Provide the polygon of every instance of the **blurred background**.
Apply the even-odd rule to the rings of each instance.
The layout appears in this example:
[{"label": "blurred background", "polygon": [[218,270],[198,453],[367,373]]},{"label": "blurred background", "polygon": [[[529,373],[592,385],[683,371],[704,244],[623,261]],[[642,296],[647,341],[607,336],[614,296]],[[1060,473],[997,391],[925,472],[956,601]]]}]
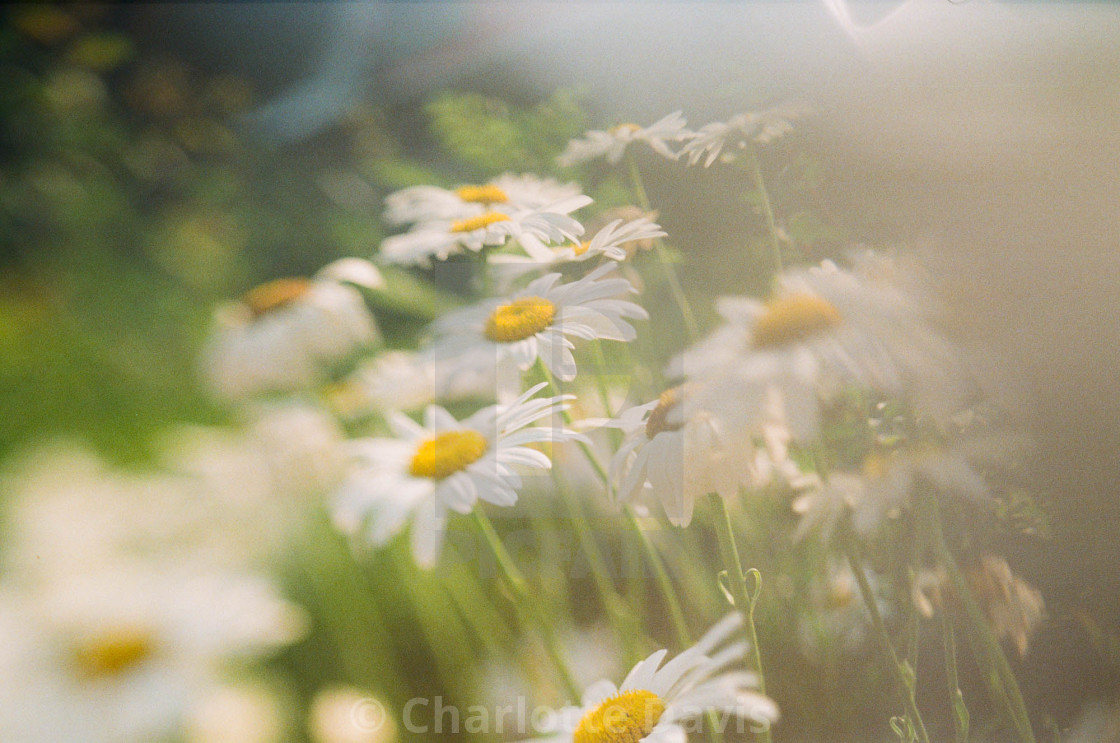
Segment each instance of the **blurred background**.
[{"label": "blurred background", "polygon": [[[505,170],[560,175],[552,159],[570,137],[622,121],[649,122],[680,108],[694,125],[780,101],[802,101],[816,112],[764,162],[792,216],[784,226],[795,249],[812,260],[837,256],[853,244],[904,249],[924,261],[950,311],[945,328],[964,346],[985,350],[979,377],[1038,444],[1028,470],[1050,528],[1028,534],[995,534],[991,541],[1047,598],[1048,621],[1019,670],[1030,710],[1056,729],[1069,728],[1089,701],[1111,702],[1120,682],[1120,384],[1120,207],[1120,7],[1102,3],[822,2],[162,4],[37,3],[5,6],[0,48],[0,458],[18,463],[39,445],[65,438],[128,471],[158,468],[168,431],[184,425],[239,427],[241,414],[208,393],[197,370],[214,305],[276,276],[309,275],[339,256],[372,257],[383,235],[380,209],[386,193],[416,183],[454,184]],[[277,550],[290,595],[312,609],[313,632],[276,661],[275,675],[303,709],[321,686],[345,681],[400,701],[467,671],[443,668],[427,646],[394,630],[412,620],[406,607],[441,600],[443,588],[416,584],[407,600],[393,599],[392,564],[352,565],[344,544],[320,533]],[[698,297],[760,289],[752,262],[739,257],[749,221],[721,174],[686,171],[652,159],[642,163],[665,230],[690,237],[680,248],[686,290]],[[375,309],[388,345],[406,345],[443,300],[415,273],[386,271],[389,289]],[[813,718],[828,691],[819,689],[792,707],[785,741],[814,728],[873,739],[857,705]],[[382,592],[372,606],[332,606],[332,583],[369,580]],[[314,612],[341,613],[365,649],[346,659]],[[427,640],[472,630],[437,612],[422,612]],[[610,199],[612,175],[592,171],[589,193]],[[788,688],[797,686],[798,660],[789,659]]]}]

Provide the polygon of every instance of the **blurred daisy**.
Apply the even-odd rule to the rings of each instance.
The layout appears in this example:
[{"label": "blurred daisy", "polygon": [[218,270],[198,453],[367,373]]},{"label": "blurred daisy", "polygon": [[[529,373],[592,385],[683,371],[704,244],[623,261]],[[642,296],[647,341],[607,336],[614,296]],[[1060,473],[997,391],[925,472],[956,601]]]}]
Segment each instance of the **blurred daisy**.
[{"label": "blurred daisy", "polygon": [[698,384],[697,405],[723,415],[730,425],[757,428],[773,396],[779,396],[783,417],[796,439],[812,438],[818,430],[820,399],[851,383],[912,402],[916,410],[945,422],[956,411],[961,392],[960,366],[950,345],[930,327],[924,307],[877,270],[885,259],[861,262],[855,271],[842,270],[829,260],[814,268],[788,271],[779,277],[775,291],[766,303],[743,297],[721,298],[716,306],[726,323],[675,360],[671,370]]},{"label": "blurred daisy", "polygon": [[613,480],[617,483],[619,500],[631,503],[648,491],[662,503],[669,521],[676,526],[687,526],[691,521],[695,500],[708,493],[716,493],[725,498],[734,498],[740,485],[751,480],[750,465],[753,459],[753,446],[749,437],[742,437],[737,441],[728,437],[718,419],[702,410],[686,418],[682,401],[687,392],[683,386],[666,390],[656,401],[628,409],[606,426],[622,429],[626,438],[612,460],[610,469]]},{"label": "blurred daisy", "polygon": [[677,111],[644,128],[632,123],[624,123],[607,130],[591,130],[585,133],[583,138],[571,140],[564,151],[557,159],[558,164],[565,167],[602,157],[612,164],[619,162],[628,146],[634,142],[644,142],[660,155],[669,159],[676,159],[677,155],[668,148],[667,142],[677,142],[691,138],[695,134],[686,128],[687,123],[681,111]]},{"label": "blurred daisy", "polygon": [[177,732],[186,715],[209,694],[231,662],[242,662],[297,639],[306,628],[303,614],[280,599],[268,583],[256,577],[214,572],[182,564],[120,561],[105,569],[60,577],[51,583],[12,587],[0,594],[0,628],[5,638],[0,655],[0,739],[25,743],[52,743],[65,740],[117,743],[168,739]]},{"label": "blurred daisy", "polygon": [[492,354],[481,357],[484,351],[477,351],[474,358],[440,356],[434,348],[428,347],[415,351],[390,351],[362,364],[346,381],[350,400],[345,412],[351,416],[367,414],[374,411],[417,411],[432,403],[466,400],[496,400],[496,380]]},{"label": "blurred daisy", "polygon": [[705,125],[682,147],[681,156],[687,156],[689,165],[694,165],[704,157],[704,167],[709,167],[729,144],[743,147],[749,142],[764,144],[783,136],[792,130],[792,121],[809,113],[809,109],[803,106],[793,104],[755,112],[746,112],[735,115],[725,122],[715,122]]},{"label": "blurred daisy", "polygon": [[[819,663],[831,653],[853,654],[861,650],[869,636],[870,615],[861,597],[856,578],[848,563],[829,557],[823,570],[813,574],[807,593],[808,609],[797,618],[797,636],[803,652],[810,658]],[[889,616],[891,603],[887,600],[884,584],[871,569],[864,565],[863,570],[882,616]]]},{"label": "blurred daisy", "polygon": [[217,326],[204,353],[204,371],[212,387],[226,398],[238,399],[265,392],[288,391],[307,387],[319,380],[325,367],[344,358],[359,348],[373,343],[378,337],[375,323],[357,286],[373,289],[383,287],[383,280],[372,263],[349,257],[328,265],[312,279],[296,278],[277,279],[252,289],[237,303],[224,306],[217,311]]},{"label": "blurred daisy", "polygon": [[488,406],[461,422],[439,406],[428,406],[422,426],[400,413],[389,414],[388,420],[395,438],[364,439],[353,442],[356,466],[337,494],[334,515],[336,524],[346,533],[361,533],[374,545],[386,544],[412,517],[412,547],[417,563],[428,568],[435,564],[449,510],[467,514],[480,499],[499,506],[513,506],[523,481],[514,468],[550,469],[552,463],[545,454],[527,444],[564,441],[576,436],[558,426],[532,427],[533,423],[552,416],[567,408],[568,396],[534,399],[544,382],[527,391],[510,404]]},{"label": "blurred daisy", "polygon": [[494,254],[489,257],[489,262],[496,276],[504,282],[509,282],[526,273],[536,270],[546,270],[563,264],[604,258],[617,261],[625,260],[632,252],[628,249],[632,244],[667,236],[661,227],[648,218],[642,217],[628,222],[618,219],[609,222],[589,240],[552,246],[533,240],[519,241],[526,255],[504,253]]},{"label": "blurred daisy", "polygon": [[484,248],[504,245],[511,238],[553,243],[578,240],[584,230],[580,223],[568,215],[593,201],[587,196],[574,196],[539,208],[514,210],[490,209],[462,219],[443,219],[420,223],[408,232],[387,238],[381,243],[379,256],[386,262],[428,266],[433,258],[444,260],[451,255],[466,251],[479,252]]},{"label": "blurred daisy", "polygon": [[562,184],[553,179],[542,179],[532,175],[504,174],[488,183],[479,185],[463,185],[453,189],[445,189],[433,186],[414,186],[394,193],[386,198],[385,221],[391,224],[405,224],[449,220],[463,220],[478,216],[490,210],[509,211],[536,210],[580,195],[580,188],[574,183]]},{"label": "blurred daisy", "polygon": [[940,493],[978,501],[988,498],[989,490],[985,481],[969,460],[965,446],[952,447],[929,447],[912,450],[899,450],[889,454],[874,453],[866,457],[860,472],[832,472],[821,487],[798,497],[792,504],[795,512],[803,517],[794,536],[799,539],[811,531],[819,532],[826,541],[841,521],[847,518],[858,534],[866,536],[875,530],[884,519],[897,517],[920,481]]},{"label": "blurred daisy", "polygon": [[448,356],[485,349],[487,353],[478,354],[484,363],[500,367],[510,362],[519,370],[528,370],[539,357],[552,374],[565,381],[575,378],[577,371],[572,351],[574,345],[568,336],[586,340],[603,339],[629,342],[637,336],[627,319],[648,319],[648,314],[641,306],[620,297],[635,291],[626,279],[611,277],[616,264],[605,264],[576,281],[558,285],[561,274],[551,273],[535,280],[509,298],[484,301],[474,306],[448,314],[433,325],[437,335],[435,344],[442,354]]},{"label": "blurred daisy", "polygon": [[727,721],[735,717],[740,727],[749,722],[752,728],[765,729],[778,717],[778,706],[769,698],[755,691],[756,674],[731,668],[742,661],[748,649],[745,643],[724,644],[741,626],[741,617],[735,613],[720,621],[696,644],[662,665],[668,651],[659,650],[637,664],[619,686],[608,680],[598,681],[585,689],[580,706],[564,708],[556,718],[556,730],[542,731],[541,741],[571,741],[575,743],[682,743],[709,711]]}]

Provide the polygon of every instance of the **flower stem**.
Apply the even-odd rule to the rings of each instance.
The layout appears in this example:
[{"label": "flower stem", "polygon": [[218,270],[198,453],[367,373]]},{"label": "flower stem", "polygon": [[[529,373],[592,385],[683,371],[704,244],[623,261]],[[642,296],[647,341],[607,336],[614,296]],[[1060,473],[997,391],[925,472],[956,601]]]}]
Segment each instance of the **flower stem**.
[{"label": "flower stem", "polygon": [[1016,679],[1003,651],[945,541],[937,503],[934,497],[928,494],[925,498],[934,545],[945,567],[956,594],[965,609],[965,614],[974,634],[970,639],[978,662],[984,667],[994,697],[1004,702],[1019,739],[1024,743],[1036,743],[1027,710]]},{"label": "flower stem", "polygon": [[771,257],[775,278],[783,271],[783,265],[775,218],[769,194],[763,176],[759,159],[753,146],[748,146],[747,150],[752,179],[760,198],[763,212],[767,227],[771,251]]},{"label": "flower stem", "polygon": [[654,572],[655,580],[669,611],[672,627],[678,643],[680,647],[689,647],[692,642],[681,605],[665,565],[648,535],[643,529],[634,512],[629,506],[623,506],[628,524],[636,537],[647,561]]},{"label": "flower stem", "polygon": [[[698,327],[692,310],[663,241],[659,238],[654,241],[659,260],[663,267],[666,281],[673,299],[681,313],[685,328],[691,339],[695,340],[698,336]],[[650,202],[634,156],[628,151],[626,156],[632,185],[636,196],[642,209],[647,212],[653,210]]]},{"label": "flower stem", "polygon": [[472,512],[472,520],[492,553],[507,589],[512,596],[515,608],[524,625],[534,624],[542,639],[545,649],[551,660],[570,700],[577,703],[581,695],[578,685],[564,658],[549,621],[544,614],[538,601],[533,598],[530,592],[529,585],[508,554],[489,520],[480,508],[476,507]]},{"label": "flower stem", "polygon": [[862,566],[858,548],[853,539],[849,539],[845,546],[845,552],[858,585],[864,602],[870,614],[873,626],[884,654],[887,658],[893,675],[902,689],[908,715],[922,743],[929,743],[929,738],[916,703],[915,693],[916,681],[912,669],[899,660],[882,617],[875,597]]},{"label": "flower stem", "polygon": [[953,717],[956,743],[966,743],[969,730],[969,714],[960,689],[956,657],[956,647],[952,622],[947,612],[940,612],[942,633],[944,638],[946,675],[949,689],[950,701]]},{"label": "flower stem", "polygon": [[[717,494],[713,494],[719,513],[717,529],[723,559],[730,584],[731,596],[738,611],[742,614],[748,631],[753,664],[757,672],[759,693],[766,695],[766,688],[763,667],[754,617],[755,600],[761,587],[757,571],[749,571],[755,577],[758,587],[753,595],[747,588],[747,573],[743,570],[730,515],[723,498]],[[760,735],[761,740],[769,742],[772,737],[768,726]]]}]

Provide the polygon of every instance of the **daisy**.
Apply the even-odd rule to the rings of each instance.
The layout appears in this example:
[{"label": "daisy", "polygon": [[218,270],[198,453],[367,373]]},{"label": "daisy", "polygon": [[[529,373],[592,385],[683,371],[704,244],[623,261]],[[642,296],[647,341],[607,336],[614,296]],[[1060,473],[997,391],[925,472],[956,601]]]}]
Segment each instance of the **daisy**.
[{"label": "daisy", "polygon": [[284,278],[274,280],[250,290],[240,302],[224,306],[216,312],[217,326],[204,353],[204,371],[212,388],[227,398],[238,399],[265,392],[288,391],[307,387],[318,381],[325,367],[341,360],[359,348],[373,343],[378,337],[375,323],[358,288],[377,289],[384,285],[382,277],[371,263],[354,257],[331,263],[312,278]]},{"label": "daisy", "polygon": [[214,572],[204,566],[133,561],[119,561],[44,582],[12,583],[0,595],[0,630],[5,638],[0,655],[0,740],[30,743],[75,740],[110,743],[171,739],[187,715],[221,681],[223,668],[263,654],[297,639],[306,627],[303,614],[280,599],[268,583],[254,576]]},{"label": "daisy", "polygon": [[694,133],[686,128],[687,123],[679,110],[644,128],[632,123],[624,123],[607,130],[591,130],[585,133],[583,138],[571,140],[564,151],[557,159],[558,164],[565,167],[601,157],[611,164],[619,162],[629,144],[633,142],[645,142],[657,153],[669,159],[676,159],[677,155],[670,150],[666,143],[681,141],[692,137]]},{"label": "daisy", "polygon": [[916,410],[945,422],[956,410],[961,393],[960,366],[949,343],[929,326],[927,309],[910,294],[901,290],[890,278],[888,261],[865,258],[854,271],[842,270],[829,260],[814,268],[789,271],[779,277],[775,291],[766,303],[743,297],[721,298],[716,306],[726,323],[674,361],[670,370],[698,383],[697,405],[723,414],[729,423],[754,429],[765,416],[772,397],[778,396],[784,419],[797,439],[811,439],[818,431],[820,398],[851,384],[910,401]]},{"label": "daisy", "polygon": [[637,664],[618,686],[608,680],[598,681],[585,689],[580,706],[563,708],[555,721],[555,728],[536,740],[579,743],[685,743],[688,731],[694,729],[709,711],[725,719],[733,717],[743,723],[767,727],[778,718],[778,706],[769,698],[755,691],[756,674],[730,668],[742,661],[748,649],[745,643],[724,644],[741,626],[741,616],[733,614],[720,621],[695,645],[662,665],[668,651],[659,650]]},{"label": "daisy", "polygon": [[867,536],[885,519],[897,517],[920,482],[931,486],[939,493],[963,497],[976,503],[989,497],[989,487],[970,461],[968,443],[953,447],[930,447],[912,450],[899,450],[889,454],[874,453],[868,456],[859,472],[833,471],[822,486],[795,499],[792,505],[795,512],[803,517],[794,536],[798,540],[811,531],[819,531],[825,539],[829,538],[839,523],[847,517],[858,534]]},{"label": "daisy", "polygon": [[508,362],[526,371],[539,358],[553,375],[564,381],[574,380],[577,371],[572,351],[574,344],[567,336],[588,340],[598,339],[632,341],[637,333],[626,319],[648,319],[648,313],[636,303],[619,298],[635,291],[626,279],[611,277],[616,264],[610,263],[601,266],[578,280],[559,285],[560,273],[551,273],[535,280],[509,298],[484,301],[472,307],[448,314],[433,325],[438,336],[434,344],[444,354],[453,355],[485,348],[489,353],[478,354],[486,363],[500,367]]},{"label": "daisy", "polygon": [[433,258],[445,260],[451,255],[469,251],[477,253],[484,248],[504,245],[510,238],[535,240],[547,243],[577,240],[583,233],[583,226],[568,214],[591,203],[592,199],[585,196],[574,196],[539,208],[514,210],[489,209],[466,218],[435,220],[418,224],[408,232],[387,238],[380,245],[380,256],[385,262],[428,266]]},{"label": "daisy", "polygon": [[521,211],[539,209],[580,195],[579,186],[572,183],[562,184],[553,179],[542,179],[532,175],[504,174],[488,183],[479,185],[462,185],[454,189],[445,189],[433,186],[414,186],[394,193],[386,198],[385,221],[391,224],[404,224],[442,220],[462,220],[477,216],[489,210]]},{"label": "daisy", "polygon": [[704,167],[709,167],[729,143],[744,147],[746,142],[764,144],[785,135],[792,130],[792,121],[809,113],[809,108],[794,104],[755,112],[746,112],[735,115],[725,122],[714,122],[703,126],[681,150],[681,156],[687,156],[689,165],[695,165],[701,158],[705,158]]},{"label": "daisy", "polygon": [[473,358],[460,356],[446,357],[437,354],[436,349],[428,347],[415,351],[390,351],[360,365],[345,383],[349,403],[344,409],[347,415],[352,417],[376,411],[417,411],[432,403],[468,400],[495,400],[497,385],[492,355],[482,357],[483,351],[476,351]]},{"label": "daisy", "polygon": [[530,271],[550,268],[564,264],[603,258],[618,261],[624,260],[632,253],[627,249],[634,244],[666,236],[661,227],[646,216],[627,222],[621,219],[616,219],[608,223],[589,240],[553,246],[545,245],[536,240],[524,239],[519,242],[527,255],[497,254],[489,255],[489,261],[499,279],[507,283]]},{"label": "daisy", "polygon": [[443,408],[432,404],[425,412],[423,426],[396,412],[387,417],[395,438],[362,439],[354,442],[355,467],[338,492],[334,517],[339,528],[351,534],[361,530],[373,545],[382,545],[399,532],[411,515],[413,552],[419,565],[432,568],[437,558],[448,510],[466,514],[481,500],[500,506],[513,506],[523,482],[513,466],[548,470],[552,464],[544,453],[526,444],[565,441],[577,435],[558,427],[530,425],[566,409],[571,396],[532,399],[546,384],[534,386],[510,404],[485,407],[460,423]]},{"label": "daisy", "polygon": [[656,401],[628,409],[606,426],[620,428],[627,437],[611,461],[610,471],[621,501],[634,502],[648,489],[662,504],[670,523],[683,527],[690,523],[696,498],[715,492],[725,498],[733,498],[739,486],[751,480],[750,465],[754,457],[752,441],[746,436],[736,441],[727,436],[720,421],[706,411],[698,411],[686,418],[682,401],[688,392],[682,386],[666,390]]}]

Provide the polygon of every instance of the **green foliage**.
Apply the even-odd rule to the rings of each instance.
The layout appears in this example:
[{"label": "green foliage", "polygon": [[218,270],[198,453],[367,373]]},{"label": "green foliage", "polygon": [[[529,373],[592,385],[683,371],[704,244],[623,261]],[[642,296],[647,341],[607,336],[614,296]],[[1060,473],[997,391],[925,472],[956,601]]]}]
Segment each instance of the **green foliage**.
[{"label": "green foliage", "polygon": [[585,117],[575,98],[569,93],[557,92],[548,100],[528,108],[518,108],[499,100],[472,93],[445,92],[436,96],[426,107],[436,139],[447,152],[473,170],[488,175],[504,171],[550,173],[555,171],[554,158],[567,141],[585,130]]}]

